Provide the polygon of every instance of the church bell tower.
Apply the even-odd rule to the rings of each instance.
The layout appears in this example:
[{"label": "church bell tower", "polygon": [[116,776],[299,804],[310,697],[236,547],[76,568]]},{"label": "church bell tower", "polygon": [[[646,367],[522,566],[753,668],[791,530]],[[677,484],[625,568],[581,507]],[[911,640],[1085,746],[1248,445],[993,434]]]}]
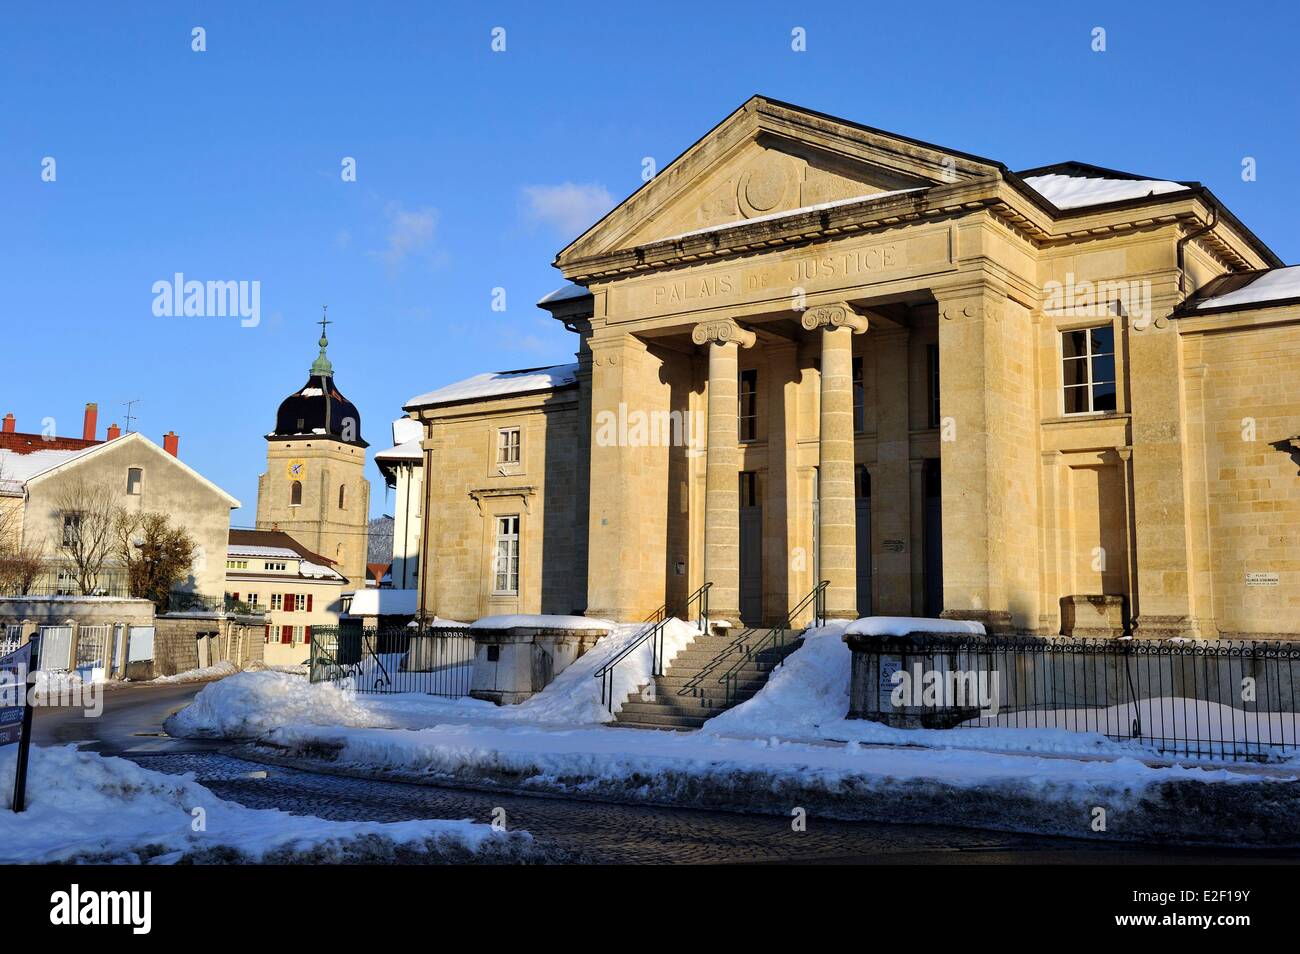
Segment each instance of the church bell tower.
[{"label": "church bell tower", "polygon": [[267,435],[267,470],[259,479],[256,528],[286,531],[306,548],[331,560],[353,588],[365,587],[370,482],[364,477],[366,443],[362,438],[360,417],[356,407],[338,391],[327,351],[327,318],[322,316],[319,354],[310,369],[307,383],[280,404],[273,433]]}]

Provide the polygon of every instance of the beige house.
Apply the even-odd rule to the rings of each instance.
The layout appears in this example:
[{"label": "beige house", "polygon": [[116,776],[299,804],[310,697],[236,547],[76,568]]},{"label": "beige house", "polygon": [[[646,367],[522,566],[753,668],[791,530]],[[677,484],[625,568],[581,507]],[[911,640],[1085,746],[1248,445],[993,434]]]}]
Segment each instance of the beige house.
[{"label": "beige house", "polygon": [[939,615],[982,620],[993,630],[1200,637],[1300,635],[1300,268],[1288,268],[1204,186],[1069,163],[1016,173],[1000,163],[755,96],[557,255],[556,265],[572,284],[540,303],[575,334],[577,365],[483,376],[411,399],[404,410],[423,424],[422,612],[461,619],[501,612],[572,613],[634,621],[710,582],[712,615],[755,625],[776,623],[820,580],[827,580],[829,615]]},{"label": "beige house", "polygon": [[418,421],[405,417],[393,421],[392,428],[394,445],[374,455],[375,463],[383,476],[387,487],[393,491],[393,540],[390,575],[392,588],[413,591],[417,588],[423,497],[423,469],[422,428]]},{"label": "beige house", "polygon": [[309,659],[313,627],[337,626],[347,580],[335,569],[327,558],[306,549],[290,535],[280,531],[231,529],[226,553],[225,594],[229,603],[253,615],[264,614],[265,620],[263,660],[271,665],[298,665]]},{"label": "beige house", "polygon": [[[76,516],[61,508],[68,488],[79,483],[111,490],[109,505],[130,512],[164,512],[182,523],[196,544],[196,556],[188,576],[178,584],[178,589],[207,596],[221,594],[224,581],[224,557],[231,510],[240,507],[239,501],[177,458],[175,435],[166,436],[167,450],[138,433],[121,434],[114,425],[105,441],[96,440],[93,419],[88,410],[87,428],[82,438],[56,438],[16,431],[8,417],[0,437],[0,505],[17,517],[3,522],[12,524],[21,542],[43,546],[49,568],[35,592],[78,593],[62,544],[64,536],[76,532]],[[121,591],[125,585],[121,569],[110,554],[97,581],[99,592]]]}]

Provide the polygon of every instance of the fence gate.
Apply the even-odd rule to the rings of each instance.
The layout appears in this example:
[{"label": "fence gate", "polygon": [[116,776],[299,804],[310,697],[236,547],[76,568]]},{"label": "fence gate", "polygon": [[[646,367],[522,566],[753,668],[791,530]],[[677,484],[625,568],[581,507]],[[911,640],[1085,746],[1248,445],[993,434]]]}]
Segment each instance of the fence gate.
[{"label": "fence gate", "polygon": [[108,668],[108,646],[111,629],[109,623],[99,625],[83,625],[78,628],[76,648],[76,669],[84,681],[102,681]]},{"label": "fence gate", "polygon": [[69,624],[60,626],[40,626],[40,661],[39,668],[43,671],[69,671],[72,667],[72,641],[73,629]]}]

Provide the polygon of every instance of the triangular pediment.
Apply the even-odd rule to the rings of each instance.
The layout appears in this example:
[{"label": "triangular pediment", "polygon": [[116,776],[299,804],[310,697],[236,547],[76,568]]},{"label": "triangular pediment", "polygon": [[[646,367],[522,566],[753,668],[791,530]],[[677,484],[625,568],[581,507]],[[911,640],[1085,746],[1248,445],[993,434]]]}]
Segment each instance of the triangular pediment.
[{"label": "triangular pediment", "polygon": [[1003,170],[999,164],[754,96],[558,255],[558,266],[711,229],[871,195],[921,189],[998,175]]}]

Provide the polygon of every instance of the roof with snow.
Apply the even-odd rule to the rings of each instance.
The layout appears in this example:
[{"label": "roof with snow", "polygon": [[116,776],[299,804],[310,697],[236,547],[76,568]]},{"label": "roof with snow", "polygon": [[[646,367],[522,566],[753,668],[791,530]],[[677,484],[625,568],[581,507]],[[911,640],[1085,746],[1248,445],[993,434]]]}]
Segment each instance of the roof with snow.
[{"label": "roof with snow", "polygon": [[[109,441],[92,443],[76,441],[88,445],[80,449],[14,449],[12,442],[7,446],[0,446],[0,494],[12,496],[23,494],[29,483],[54,472],[65,466],[102,453],[134,444],[141,444],[192,476],[225,498],[232,509],[241,507],[238,500],[184,462],[157,445],[138,432],[132,432]],[[25,438],[33,435],[18,435]]]},{"label": "roof with snow", "polygon": [[[333,569],[334,561],[308,550],[285,531],[232,528],[229,532],[227,554],[229,558],[249,558],[291,560],[299,560],[299,576],[312,579],[344,581],[344,577]],[[237,574],[241,571],[229,571]],[[247,573],[255,572],[250,569]]]},{"label": "roof with snow", "polygon": [[[1144,178],[1126,173],[1114,173],[1077,163],[1070,163],[1020,175],[1024,182],[1059,209],[1068,210],[1152,197],[1191,189],[1188,184],[1174,181]],[[1056,167],[1063,171],[1050,171]]]},{"label": "roof with snow", "polygon": [[538,306],[586,297],[591,297],[591,292],[583,286],[574,283],[570,283],[562,287],[554,290],[541,298],[538,302]]},{"label": "roof with snow", "polygon": [[1300,304],[1300,265],[1227,274],[1207,283],[1177,309],[1176,314],[1181,316],[1286,304]]},{"label": "roof with snow", "polygon": [[576,385],[577,363],[545,367],[484,373],[411,398],[404,405],[405,410],[555,390]]},{"label": "roof with snow", "polygon": [[364,616],[397,615],[415,615],[418,610],[418,591],[413,589],[399,589],[372,587],[359,589],[353,594],[348,614],[353,617]]}]

